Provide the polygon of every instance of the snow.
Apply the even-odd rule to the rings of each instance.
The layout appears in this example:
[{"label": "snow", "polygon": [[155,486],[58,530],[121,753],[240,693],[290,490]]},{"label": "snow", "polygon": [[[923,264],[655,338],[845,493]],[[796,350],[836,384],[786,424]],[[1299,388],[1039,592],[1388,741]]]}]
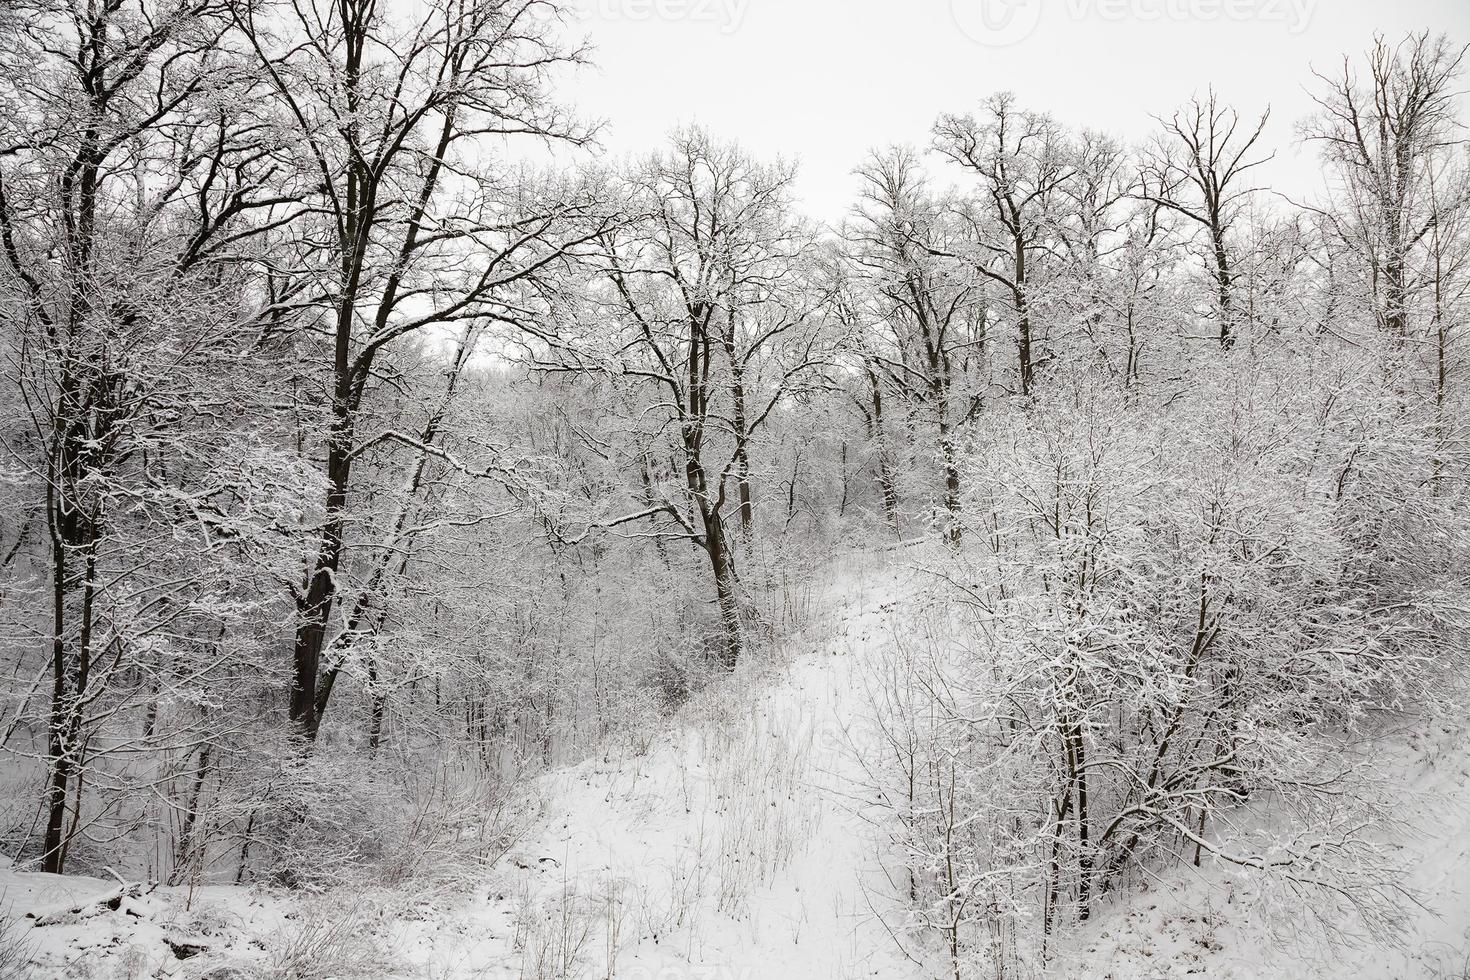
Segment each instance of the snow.
[{"label": "snow", "polygon": [[[877,912],[894,907],[880,813],[862,800],[867,661],[902,624],[899,598],[910,586],[906,572],[852,562],[833,578],[820,619],[776,654],[750,658],[733,679],[705,691],[644,744],[551,773],[536,786],[539,810],[516,846],[483,880],[459,892],[394,893],[385,888],[308,897],[250,887],[152,888],[111,908],[71,916],[65,908],[118,889],[117,881],[0,871],[13,936],[30,945],[34,977],[415,977],[523,980],[564,976],[627,980],[918,980],[934,975],[904,956]],[[1218,868],[1173,870],[1120,897],[1067,939],[1052,975],[1117,980],[1182,977],[1410,980],[1463,977],[1470,960],[1470,735],[1440,722],[1393,746],[1407,829],[1386,844],[1399,851],[1425,904],[1414,912],[1404,948],[1331,949],[1281,935],[1281,908],[1262,905]],[[60,909],[59,923],[38,928],[19,915]]]},{"label": "snow", "polygon": [[[590,760],[540,780],[541,815],[493,874],[470,895],[422,897],[417,903],[385,893],[327,896],[307,902],[253,888],[156,888],[142,901],[141,916],[106,912],[77,923],[35,929],[42,976],[104,976],[114,963],[136,962],[142,976],[198,975],[198,967],[174,957],[164,937],[187,936],[210,948],[197,961],[259,970],[281,965],[282,936],[309,931],[310,917],[347,918],[353,945],[380,950],[382,975],[499,978],[568,976],[740,980],[898,980],[922,975],[900,952],[874,911],[889,904],[888,881],[878,863],[883,851],[869,813],[849,792],[860,780],[861,726],[850,723],[866,703],[864,657],[880,643],[889,613],[875,596],[891,597],[904,573],[876,573],[854,563],[831,585],[819,622],[774,655],[753,659],[730,680],[697,695],[666,731],[624,754]],[[4,871],[0,880],[14,911],[80,900],[116,887],[115,882]]]},{"label": "snow", "polygon": [[1387,737],[1376,747],[1373,760],[1394,803],[1395,829],[1377,835],[1377,841],[1407,875],[1400,883],[1412,896],[1398,941],[1375,940],[1360,929],[1330,938],[1315,926],[1309,909],[1270,901],[1220,868],[1181,868],[1156,878],[1107,908],[1070,938],[1068,953],[1057,963],[1057,975],[1082,980],[1125,980],[1197,976],[1218,980],[1457,980],[1470,976],[1470,727],[1441,720],[1417,722],[1412,731]]},{"label": "snow", "polygon": [[548,788],[547,832],[531,850],[537,899],[555,905],[566,882],[604,896],[612,888],[628,944],[616,954],[617,977],[704,977],[809,980],[916,976],[874,914],[887,901],[887,883],[875,856],[882,853],[868,816],[848,791],[858,782],[855,716],[865,702],[862,667],[887,615],[859,580],[848,577],[832,588],[826,621],[811,632],[811,649],[778,674],[764,694],[752,697],[737,684],[709,694],[685,712],[686,725],[639,758],[587,764],[554,777]]}]

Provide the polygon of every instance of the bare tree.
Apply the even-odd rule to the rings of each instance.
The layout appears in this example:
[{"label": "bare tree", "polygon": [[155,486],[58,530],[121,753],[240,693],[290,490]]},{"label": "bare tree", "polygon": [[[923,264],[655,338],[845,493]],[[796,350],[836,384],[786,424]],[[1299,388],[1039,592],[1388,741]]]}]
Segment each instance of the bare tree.
[{"label": "bare tree", "polygon": [[1114,288],[1120,259],[1127,261],[1131,214],[1126,204],[1135,179],[1128,154],[1116,140],[1102,133],[1085,130],[1070,142],[1069,152],[1073,174],[1059,187],[1060,199],[1054,227],[1059,263],[1057,302],[1061,309],[1068,310],[1074,323],[1080,323],[1088,350],[1111,371],[1117,372],[1108,336],[1104,336],[1110,297]]},{"label": "bare tree", "polygon": [[533,329],[546,275],[604,227],[594,193],[559,179],[535,180],[493,162],[491,140],[521,136],[580,144],[587,137],[546,93],[547,76],[556,66],[580,62],[584,52],[559,46],[551,31],[557,8],[543,0],[434,0],[405,20],[372,0],[283,5],[278,19],[244,8],[237,17],[282,110],[294,124],[289,137],[317,189],[318,222],[298,239],[296,279],[321,283],[318,291],[292,304],[300,329],[323,333],[329,421],[319,446],[327,483],[319,543],[296,592],[297,614],[290,720],[307,740],[315,739],[327,701],[321,670],[339,590],[351,514],[354,464],[368,448],[392,441],[422,452],[418,440],[400,433],[360,433],[364,403],[377,383],[380,356],[402,338],[478,319]]},{"label": "bare tree", "polygon": [[931,195],[912,151],[895,148],[874,154],[858,172],[863,182],[862,198],[846,231],[856,277],[870,294],[866,314],[870,321],[867,364],[882,374],[886,383],[935,427],[945,484],[944,501],[948,517],[947,538],[957,544],[961,536],[962,485],[958,434],[982,409],[985,379],[986,314],[983,291],[967,264],[954,258],[962,246],[962,235],[948,210]]},{"label": "bare tree", "polygon": [[863,286],[851,275],[850,262],[838,252],[824,266],[822,274],[831,282],[830,295],[833,318],[840,324],[849,350],[857,358],[852,370],[856,391],[849,396],[864,422],[864,429],[876,457],[876,478],[886,520],[895,535],[901,534],[901,504],[895,460],[895,434],[890,431],[891,422],[885,421],[885,392],[887,383],[873,347],[875,341],[866,315],[871,306],[865,298]]},{"label": "bare tree", "polygon": [[1470,204],[1463,183],[1457,184],[1445,169],[1461,162],[1454,148],[1461,143],[1461,128],[1456,112],[1459,80],[1468,49],[1452,45],[1445,37],[1422,32],[1392,46],[1379,36],[1365,58],[1366,75],[1360,75],[1347,57],[1336,75],[1316,74],[1324,90],[1315,97],[1319,112],[1306,128],[1307,138],[1321,145],[1324,157],[1339,182],[1343,208],[1329,217],[1332,229],[1361,257],[1377,318],[1382,328],[1403,344],[1413,338],[1415,310],[1434,280],[1427,254],[1435,250],[1435,235],[1451,214]]},{"label": "bare tree", "polygon": [[624,378],[651,388],[650,418],[660,419],[654,440],[673,435],[673,469],[680,474],[678,493],[670,497],[651,485],[645,489],[654,502],[645,516],[676,521],[678,530],[663,529],[695,543],[709,563],[721,624],[723,661],[733,668],[743,647],[737,580],[728,515],[733,477],[741,522],[752,520],[749,450],[777,407],[820,379],[828,358],[820,317],[821,301],[799,274],[809,260],[814,238],[790,211],[789,192],[794,173],[789,167],[761,165],[736,146],[719,144],[701,130],[676,133],[671,151],[644,162],[629,177],[629,206],[638,220],[623,232],[604,236],[603,277],[598,303],[610,315],[614,337],[589,335],[576,362],[562,365],[560,370],[613,370]]},{"label": "bare tree", "polygon": [[1242,129],[1242,120],[1236,109],[1221,103],[1212,88],[1203,100],[1195,98],[1168,120],[1160,120],[1165,130],[1142,162],[1140,195],[1145,199],[1179,214],[1200,227],[1207,239],[1207,261],[1213,281],[1220,347],[1228,349],[1233,345],[1236,313],[1233,291],[1235,275],[1232,232],[1241,213],[1257,189],[1249,184],[1249,173],[1274,157],[1258,147],[1270,113],[1266,110],[1253,125]]},{"label": "bare tree", "polygon": [[958,210],[971,235],[966,245],[967,257],[979,273],[999,285],[1011,308],[1016,323],[1018,376],[1021,395],[1031,396],[1036,365],[1046,357],[1035,349],[1034,299],[1039,259],[1051,249],[1054,236],[1055,206],[1059,191],[1076,171],[1061,130],[1049,116],[1018,109],[1013,94],[1003,93],[986,100],[982,117],[948,115],[941,117],[934,130],[934,147],[940,154],[979,177],[982,183],[974,199]]}]

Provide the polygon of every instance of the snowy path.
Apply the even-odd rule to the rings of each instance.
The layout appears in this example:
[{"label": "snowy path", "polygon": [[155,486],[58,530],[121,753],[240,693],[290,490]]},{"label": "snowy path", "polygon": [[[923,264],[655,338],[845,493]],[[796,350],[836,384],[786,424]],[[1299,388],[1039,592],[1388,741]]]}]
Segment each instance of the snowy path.
[{"label": "snowy path", "polygon": [[[762,694],[735,684],[692,705],[684,730],[657,742],[641,757],[581,765],[548,780],[546,831],[535,844],[519,849],[524,878],[555,927],[572,896],[597,917],[592,976],[606,976],[610,951],[616,978],[703,977],[725,980],[899,980],[916,974],[872,911],[886,901],[888,885],[876,863],[883,849],[858,806],[861,766],[848,729],[865,709],[863,659],[889,628],[876,596],[892,597],[894,574],[885,574],[882,588],[853,574],[831,588],[823,621],[808,633],[817,638]],[[557,936],[532,935],[524,955],[535,961],[546,946],[557,957]],[[619,938],[616,951],[605,939],[614,930]]]}]

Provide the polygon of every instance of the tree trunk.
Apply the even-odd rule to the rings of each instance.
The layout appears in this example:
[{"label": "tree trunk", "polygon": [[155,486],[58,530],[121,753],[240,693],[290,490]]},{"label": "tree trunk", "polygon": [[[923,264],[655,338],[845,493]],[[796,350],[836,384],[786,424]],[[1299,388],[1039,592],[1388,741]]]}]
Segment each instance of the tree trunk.
[{"label": "tree trunk", "polygon": [[745,437],[747,425],[743,372],[737,367],[732,369],[733,424],[738,440],[736,448],[736,470],[741,530],[743,536],[749,538],[753,531],[753,500],[748,449],[748,441]]},{"label": "tree trunk", "polygon": [[1061,800],[1053,804],[1055,812],[1043,912],[1043,958],[1046,954],[1046,945],[1055,928],[1057,907],[1060,901],[1061,875],[1061,848],[1062,836],[1070,815],[1072,805],[1071,780],[1064,786]]},{"label": "tree trunk", "polygon": [[180,884],[183,880],[180,871],[186,869],[192,855],[191,842],[197,822],[204,785],[210,766],[211,745],[206,742],[202,748],[191,791],[189,803],[185,810],[182,824],[175,848],[174,863],[169,876],[169,883],[175,885]]},{"label": "tree trunk", "polygon": [[378,685],[377,657],[371,654],[368,659],[368,685],[370,701],[369,746],[370,752],[375,756],[380,748],[385,714],[385,699]]},{"label": "tree trunk", "polygon": [[734,669],[743,651],[742,634],[735,576],[728,552],[722,520],[716,512],[705,517],[705,549],[709,558],[714,581],[722,634],[721,663],[727,669]]},{"label": "tree trunk", "polygon": [[[91,665],[91,648],[96,587],[96,515],[81,515],[78,501],[69,500],[68,488],[83,465],[71,449],[69,436],[62,436],[59,486],[48,490],[52,540],[52,659],[53,689],[48,731],[48,784],[46,796],[47,821],[44,834],[42,866],[45,872],[60,874],[64,868],[67,842],[66,813],[69,789],[80,768],[81,700],[87,689]],[[75,651],[68,651],[66,636],[67,575],[68,555],[80,551],[83,563],[81,604]],[[75,804],[80,810],[80,795]]]},{"label": "tree trunk", "polygon": [[1222,349],[1228,350],[1234,345],[1233,323],[1234,313],[1233,309],[1232,288],[1233,275],[1224,237],[1224,229],[1215,224],[1211,229],[1211,233],[1216,269],[1216,281],[1220,322],[1219,327],[1219,342]]},{"label": "tree trunk", "polygon": [[298,600],[298,617],[293,656],[294,673],[290,697],[289,717],[297,733],[314,742],[319,732],[320,715],[317,709],[318,680],[328,621],[336,598],[345,524],[347,481],[350,468],[346,453],[335,438],[329,451],[327,513],[320,544],[305,596]]},{"label": "tree trunk", "polygon": [[1028,301],[1026,295],[1027,284],[1026,280],[1027,272],[1024,244],[1018,240],[1015,249],[1014,267],[1015,277],[1012,292],[1018,318],[1018,366],[1022,397],[1029,397],[1032,392],[1034,373],[1032,339],[1032,326]]},{"label": "tree trunk", "polygon": [[65,596],[66,554],[64,545],[53,530],[53,583],[52,587],[53,627],[52,651],[53,685],[51,712],[48,729],[48,784],[46,800],[47,816],[43,847],[42,870],[48,873],[59,874],[62,870],[61,860],[66,799],[72,769],[66,736],[67,722],[70,714],[65,641]]},{"label": "tree trunk", "polygon": [[883,500],[885,516],[896,536],[901,534],[900,521],[900,502],[884,423],[882,389],[871,361],[864,361],[870,386],[872,409],[872,436],[878,447],[878,481]]},{"label": "tree trunk", "polygon": [[[364,621],[382,601],[392,574],[390,568],[395,553],[402,552],[395,574],[400,578],[406,577],[412,552],[409,546],[416,536],[408,529],[415,502],[424,486],[429,463],[428,457],[421,453],[413,465],[404,488],[405,501],[398,510],[390,532],[366,584],[353,603],[345,625],[331,645],[338,654],[316,682],[313,740],[325,714],[337,678],[351,653],[351,646],[361,635],[375,633],[382,625],[388,612],[377,608],[375,624],[365,629]],[[426,447],[434,444],[455,396],[458,384],[473,348],[474,327],[469,327],[461,334],[449,374],[444,396],[419,433],[419,442]],[[370,676],[376,679],[376,660],[368,663]]]},{"label": "tree trunk", "polygon": [[962,539],[963,529],[960,518],[962,508],[961,495],[961,483],[958,465],[957,452],[951,427],[946,419],[940,419],[940,444],[945,474],[945,503],[949,518],[949,524],[945,533],[946,540],[953,546],[958,546]]},{"label": "tree trunk", "polygon": [[1086,922],[1090,915],[1091,881],[1093,873],[1093,859],[1090,848],[1090,831],[1088,809],[1088,775],[1086,767],[1086,750],[1083,726],[1079,722],[1072,727],[1074,768],[1074,780],[1076,788],[1078,826],[1079,906],[1079,919]]}]

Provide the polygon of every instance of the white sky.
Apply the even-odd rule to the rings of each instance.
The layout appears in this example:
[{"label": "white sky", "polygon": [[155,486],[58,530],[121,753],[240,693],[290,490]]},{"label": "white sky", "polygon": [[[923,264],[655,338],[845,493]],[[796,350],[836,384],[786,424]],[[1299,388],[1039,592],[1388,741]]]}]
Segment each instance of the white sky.
[{"label": "white sky", "polygon": [[1211,83],[1245,114],[1273,108],[1266,142],[1281,151],[1269,180],[1294,195],[1311,194],[1318,171],[1308,152],[1295,147],[1296,123],[1310,111],[1311,67],[1330,69],[1346,53],[1362,53],[1377,30],[1392,38],[1426,27],[1470,43],[1470,0],[572,0],[579,16],[576,25],[595,44],[594,65],[559,90],[586,115],[607,120],[603,154],[616,158],[648,152],[678,124],[699,122],[721,139],[735,139],[762,157],[784,157],[800,163],[803,206],[813,217],[835,221],[847,211],[855,185],[849,173],[870,148],[898,141],[926,145],[929,126],[942,111],[968,111],[990,92],[1013,89],[1026,107],[1049,111],[1068,125],[1101,128],[1133,141],[1152,131],[1151,114],[1166,112]]}]

